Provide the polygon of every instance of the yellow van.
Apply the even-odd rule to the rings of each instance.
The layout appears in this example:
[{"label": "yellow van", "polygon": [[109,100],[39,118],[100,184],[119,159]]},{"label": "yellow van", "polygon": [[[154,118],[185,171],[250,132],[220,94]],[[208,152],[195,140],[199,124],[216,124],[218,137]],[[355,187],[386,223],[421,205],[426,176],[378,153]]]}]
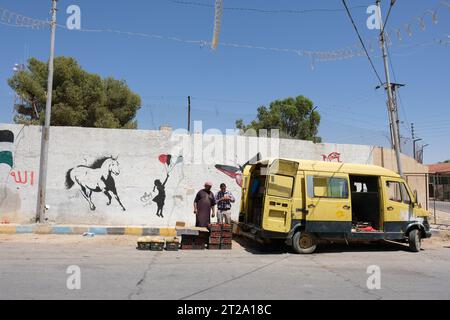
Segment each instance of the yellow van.
[{"label": "yellow van", "polygon": [[413,193],[404,179],[395,172],[375,166],[286,159],[270,159],[248,165],[244,168],[242,200],[239,221],[239,229],[242,234],[258,240],[283,239],[298,253],[306,254],[315,252],[319,240],[361,240],[368,241],[384,239],[409,243],[411,251],[420,252],[422,239],[432,237],[428,220],[429,213],[417,201],[417,192]]}]

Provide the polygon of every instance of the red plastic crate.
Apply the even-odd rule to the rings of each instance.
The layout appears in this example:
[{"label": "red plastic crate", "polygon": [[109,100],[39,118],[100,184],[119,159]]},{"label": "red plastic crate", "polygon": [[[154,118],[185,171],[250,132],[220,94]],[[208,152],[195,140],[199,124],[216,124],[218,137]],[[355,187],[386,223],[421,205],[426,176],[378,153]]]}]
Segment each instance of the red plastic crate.
[{"label": "red plastic crate", "polygon": [[232,239],[230,238],[222,238],[221,240],[221,244],[232,244]]},{"label": "red plastic crate", "polygon": [[220,244],[221,242],[221,238],[210,238],[209,240],[209,244]]}]

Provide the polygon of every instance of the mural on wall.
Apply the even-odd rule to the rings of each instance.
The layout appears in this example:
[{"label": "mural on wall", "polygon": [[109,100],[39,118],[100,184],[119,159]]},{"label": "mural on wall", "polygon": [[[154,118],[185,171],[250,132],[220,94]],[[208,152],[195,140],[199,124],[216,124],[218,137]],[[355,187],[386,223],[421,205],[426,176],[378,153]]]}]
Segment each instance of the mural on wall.
[{"label": "mural on wall", "polygon": [[0,132],[0,164],[5,164],[12,168],[13,168],[14,164],[13,157],[13,153],[12,153],[14,141],[14,133],[8,130],[3,130],[1,131]]},{"label": "mural on wall", "polygon": [[339,163],[341,163],[341,154],[337,152],[333,152],[328,155],[322,155],[323,159],[323,161],[327,162],[331,162],[335,161]]},{"label": "mural on wall", "polygon": [[[144,206],[150,206],[153,201],[157,206],[157,210],[156,215],[161,218],[164,218],[163,211],[165,204],[166,199],[166,195],[165,188],[171,173],[176,167],[178,165],[183,163],[185,159],[181,156],[177,157],[171,155],[163,154],[158,157],[159,162],[164,165],[166,173],[166,177],[163,183],[160,179],[155,180],[153,190],[151,193],[145,193],[140,199]],[[156,191],[158,193],[155,195]]]},{"label": "mural on wall", "polygon": [[81,193],[88,202],[91,210],[95,211],[96,207],[92,201],[92,193],[104,193],[108,199],[107,206],[111,205],[112,201],[112,195],[113,195],[122,209],[122,211],[126,211],[118,195],[115,183],[114,176],[119,176],[120,172],[118,158],[110,157],[103,157],[98,159],[90,166],[81,165],[68,171],[66,175],[66,188],[70,189],[77,183],[81,190]]},{"label": "mural on wall", "polygon": [[215,168],[226,175],[235,180],[238,186],[242,188],[243,180],[243,173],[245,166],[246,166],[251,163],[255,163],[262,160],[262,156],[259,152],[257,155],[242,166],[236,167],[225,165],[216,165]]}]

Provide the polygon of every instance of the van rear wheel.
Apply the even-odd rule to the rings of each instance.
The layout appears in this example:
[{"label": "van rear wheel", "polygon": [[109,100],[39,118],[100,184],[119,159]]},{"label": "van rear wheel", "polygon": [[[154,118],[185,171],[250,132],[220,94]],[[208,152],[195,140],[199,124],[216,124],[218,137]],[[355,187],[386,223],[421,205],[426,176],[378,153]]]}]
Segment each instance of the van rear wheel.
[{"label": "van rear wheel", "polygon": [[412,252],[420,252],[421,248],[421,242],[422,242],[420,230],[415,229],[411,231],[410,232],[408,237],[409,247]]},{"label": "van rear wheel", "polygon": [[317,247],[317,240],[315,236],[314,235],[297,231],[294,236],[293,239],[293,246],[292,246],[295,252],[299,254],[310,254],[314,253]]}]

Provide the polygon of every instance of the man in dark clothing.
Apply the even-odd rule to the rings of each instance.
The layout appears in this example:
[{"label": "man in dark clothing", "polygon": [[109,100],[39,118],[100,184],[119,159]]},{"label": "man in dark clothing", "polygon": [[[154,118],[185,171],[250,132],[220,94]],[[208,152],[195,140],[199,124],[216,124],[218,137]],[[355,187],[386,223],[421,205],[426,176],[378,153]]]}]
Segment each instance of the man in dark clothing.
[{"label": "man in dark clothing", "polygon": [[212,187],[212,182],[206,182],[203,190],[199,191],[194,201],[194,212],[196,215],[196,227],[207,227],[211,222],[211,211],[212,213],[212,217],[214,218],[216,214],[215,212],[216,208],[216,201],[214,195],[211,191]]}]

